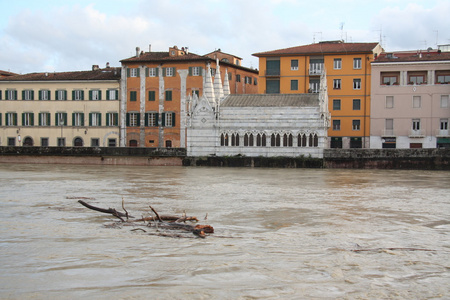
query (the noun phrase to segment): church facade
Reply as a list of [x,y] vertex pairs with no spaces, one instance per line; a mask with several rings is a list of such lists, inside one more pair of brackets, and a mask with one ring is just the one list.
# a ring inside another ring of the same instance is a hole
[[222,88],[220,78],[215,78],[213,83],[211,78],[206,78],[206,87],[204,95],[199,98],[195,96],[188,99],[187,118],[187,150],[188,156],[224,156],[273,157],[277,156],[296,157],[302,156],[319,158],[323,157],[323,150],[328,144],[327,131],[330,125],[330,116],[328,109],[327,86],[324,74],[319,94],[271,94],[233,95],[228,93],[228,84],[226,75]]

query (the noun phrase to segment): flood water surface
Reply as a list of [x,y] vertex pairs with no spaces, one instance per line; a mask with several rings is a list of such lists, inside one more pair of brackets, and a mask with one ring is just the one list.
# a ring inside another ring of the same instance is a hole
[[[95,166],[51,165],[14,165],[2,164],[0,170],[0,299],[140,299],[144,298],[161,299],[449,299],[450,293],[450,172],[375,170],[274,169]],[[216,232],[203,239],[188,235],[184,238],[157,236],[154,228],[133,231],[134,227],[110,228],[118,219],[85,208],[78,203],[78,198],[98,207],[121,209],[123,198],[127,211],[136,217],[151,216],[150,205],[161,214],[193,215],[199,217],[200,223],[212,225]]]

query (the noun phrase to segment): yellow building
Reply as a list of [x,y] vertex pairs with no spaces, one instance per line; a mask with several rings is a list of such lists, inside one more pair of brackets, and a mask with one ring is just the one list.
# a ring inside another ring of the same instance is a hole
[[45,73],[33,73],[0,78],[0,146],[87,146],[98,147],[119,146],[119,101],[120,68],[108,68],[101,69],[94,65],[92,71]]
[[331,41],[252,54],[259,58],[259,80],[258,93],[279,93],[286,94],[309,93],[318,93],[320,85],[320,75],[325,73],[327,77],[329,108],[332,119],[332,124],[328,133],[331,148],[368,148],[370,132],[370,99],[371,63],[382,50],[381,46],[377,43],[347,43],[340,41]]

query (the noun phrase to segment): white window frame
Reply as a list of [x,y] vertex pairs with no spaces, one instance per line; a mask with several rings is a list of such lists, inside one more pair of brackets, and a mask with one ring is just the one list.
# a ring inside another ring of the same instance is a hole
[[57,118],[56,116],[56,122],[57,122],[56,126],[64,126],[68,125],[64,123],[64,114],[66,113],[58,112],[56,114]]
[[130,68],[130,77],[138,77],[138,68]]
[[362,58],[354,58],[353,61],[353,69],[361,69],[362,67]]
[[173,77],[173,69],[172,67],[168,67],[167,69],[166,67],[166,77]]
[[12,90],[10,89],[6,91],[8,95],[8,98],[6,99],[11,100],[17,100],[16,95],[16,90]]
[[73,114],[74,120],[74,126],[78,126],[76,127],[82,126],[82,117],[83,117],[82,113],[76,112]]
[[48,117],[50,113],[46,112],[42,112],[40,113],[39,114],[39,126],[50,126],[50,124],[47,124],[48,118],[50,117]]
[[138,121],[138,113],[130,113],[129,118],[129,126],[132,127],[137,127],[139,126]]
[[441,95],[440,107],[443,108],[448,108],[449,106],[449,95]]
[[55,100],[63,101],[67,100],[65,96],[66,96],[66,91],[64,90],[57,90],[57,99]]
[[[336,131],[340,131],[341,129],[341,120],[332,120],[332,125],[333,129],[331,130]],[[337,126],[334,125],[336,124]]]
[[22,100],[34,100],[33,97],[33,90],[24,90],[24,99]]
[[22,126],[32,126],[31,120],[32,116],[33,113],[28,112],[24,112],[23,115],[23,122]]
[[196,67],[192,67],[192,76],[200,76],[201,74],[200,75],[200,70],[201,68],[197,66]]
[[148,68],[148,73],[149,77],[156,77],[156,68]]
[[353,89],[356,90],[360,90],[361,88],[361,79],[353,79]]
[[340,58],[336,58],[335,57],[333,66],[335,70],[340,70],[342,67],[342,59]]
[[[295,71],[298,70],[298,63],[299,65],[298,59],[295,59],[291,60],[291,70]],[[294,66],[293,63],[295,61],[297,62],[297,66]]]
[[80,101],[83,100],[83,91],[81,90],[74,90],[74,99],[72,100],[76,101]]
[[149,113],[148,114],[148,120],[147,120],[149,128],[150,127],[154,127],[158,126],[156,116],[157,113],[155,112],[151,112]]
[[420,119],[412,119],[412,130],[415,131],[420,131],[421,129]]
[[385,108],[390,109],[394,108],[394,96],[386,96],[385,99]]
[[[17,114],[13,112],[7,112],[5,115],[5,125],[8,126],[17,126]],[[16,122],[14,122],[14,116],[16,116]]]
[[333,79],[333,89],[341,89],[341,79]]
[[100,97],[100,90],[91,90],[91,93],[92,99],[89,99],[95,101],[101,100]]
[[90,126],[101,126],[100,122],[101,120],[101,113],[91,113],[91,123],[92,125]]
[[113,126],[117,126],[119,124],[118,121],[118,115],[116,113],[111,112],[107,113],[108,115],[108,124],[106,124],[106,126],[113,127]]
[[50,100],[50,90],[42,90],[40,91],[41,93],[41,100]]
[[361,129],[361,121],[359,120],[352,120],[352,130],[355,131],[360,131]]
[[448,130],[449,126],[448,128],[449,119],[442,118],[441,120],[440,118],[440,130]]
[[165,115],[165,127],[172,127],[172,119],[173,121],[172,117],[172,115],[173,117],[172,112],[166,112]]
[[118,99],[117,95],[118,97],[118,90],[114,89],[110,89],[112,90],[108,90],[107,92],[109,96],[109,100],[116,100]]

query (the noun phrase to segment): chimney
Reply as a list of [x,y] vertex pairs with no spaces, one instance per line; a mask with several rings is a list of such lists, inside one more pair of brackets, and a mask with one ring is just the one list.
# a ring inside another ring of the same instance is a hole
[[108,61],[106,64],[106,68],[110,68],[110,63]]
[[93,65],[92,67],[92,71],[95,71],[99,69],[99,65]]
[[140,55],[140,48],[138,47],[136,47],[136,57],[139,57]]
[[150,43],[149,46],[149,52],[152,52],[152,48],[151,50],[152,47]]

